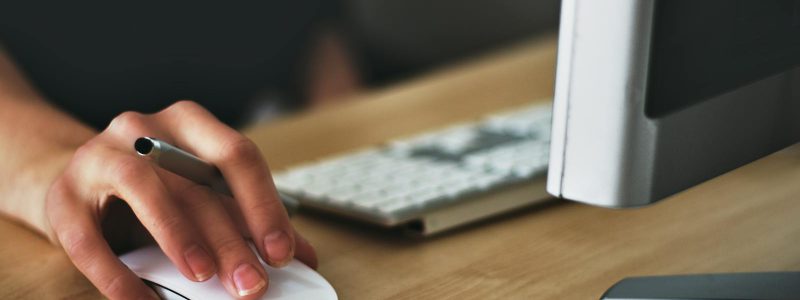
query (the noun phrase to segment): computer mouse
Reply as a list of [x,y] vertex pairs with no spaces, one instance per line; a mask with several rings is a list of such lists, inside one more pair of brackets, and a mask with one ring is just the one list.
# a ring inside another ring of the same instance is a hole
[[[186,279],[159,248],[155,246],[148,246],[120,256],[121,260],[136,274],[146,282],[164,299],[228,299],[232,298],[216,276],[204,282],[194,282]],[[301,262],[294,260],[284,267],[279,269],[270,267],[261,259],[261,263],[269,275],[269,286],[267,292],[261,299],[270,299],[293,300],[305,299],[336,300],[337,296],[333,288],[321,275]]]

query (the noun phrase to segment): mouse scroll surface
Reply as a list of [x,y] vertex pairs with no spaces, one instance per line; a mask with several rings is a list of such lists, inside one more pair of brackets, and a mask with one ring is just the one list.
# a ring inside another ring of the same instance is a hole
[[[159,293],[163,295],[173,292],[170,299],[228,299],[233,298],[222,285],[216,276],[204,282],[193,282],[185,278],[157,246],[151,246],[128,253],[119,258],[135,273],[141,278],[154,284],[160,286]],[[301,262],[294,260],[285,267],[278,269],[270,267],[261,261],[269,276],[269,286],[267,292],[261,299],[279,299],[283,300],[306,299],[336,300],[337,296],[333,288],[323,277]]]

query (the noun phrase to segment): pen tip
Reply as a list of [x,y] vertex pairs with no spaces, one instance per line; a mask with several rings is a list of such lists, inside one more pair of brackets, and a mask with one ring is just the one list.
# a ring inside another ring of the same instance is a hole
[[153,149],[154,145],[153,141],[149,138],[147,137],[140,137],[135,141],[134,146],[135,149],[138,154],[143,155],[145,156],[150,154]]

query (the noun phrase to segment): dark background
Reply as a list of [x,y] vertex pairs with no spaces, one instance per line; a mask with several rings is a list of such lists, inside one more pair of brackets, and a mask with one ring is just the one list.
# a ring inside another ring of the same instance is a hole
[[800,64],[800,1],[792,0],[733,1],[717,0],[662,0],[657,2],[652,40],[645,111],[649,117],[657,118],[736,88],[796,67]]

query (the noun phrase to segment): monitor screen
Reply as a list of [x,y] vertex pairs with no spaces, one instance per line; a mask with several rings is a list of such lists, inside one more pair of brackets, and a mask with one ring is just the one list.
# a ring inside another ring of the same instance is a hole
[[781,73],[800,65],[800,1],[728,1],[722,0],[706,1],[684,0],[655,1],[645,111],[648,117],[657,118],[761,79]]

